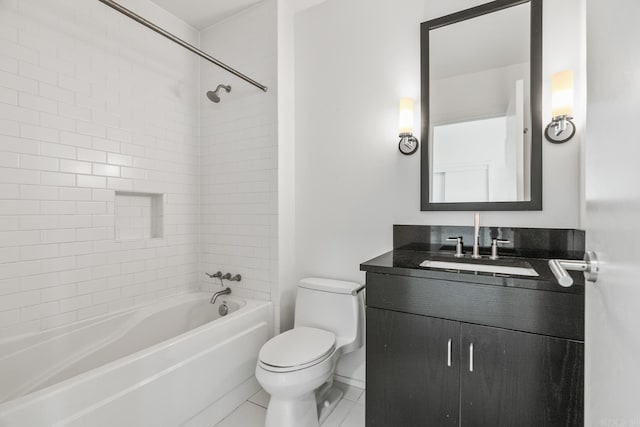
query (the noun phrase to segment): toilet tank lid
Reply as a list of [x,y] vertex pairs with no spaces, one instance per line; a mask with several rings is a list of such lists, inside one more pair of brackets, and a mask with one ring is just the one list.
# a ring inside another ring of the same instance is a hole
[[303,288],[327,292],[343,294],[351,294],[353,291],[361,286],[359,283],[354,282],[323,278],[312,277],[310,278],[305,278],[300,280],[298,286]]

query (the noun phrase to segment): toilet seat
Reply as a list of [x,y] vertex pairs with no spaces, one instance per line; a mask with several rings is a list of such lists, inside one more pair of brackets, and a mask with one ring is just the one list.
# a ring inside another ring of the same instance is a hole
[[259,355],[259,363],[266,370],[274,372],[287,372],[299,370],[307,368],[317,364],[328,358],[334,351],[336,347],[336,343],[335,334],[325,330],[315,328],[303,327],[298,327],[283,333],[269,340],[261,349]]

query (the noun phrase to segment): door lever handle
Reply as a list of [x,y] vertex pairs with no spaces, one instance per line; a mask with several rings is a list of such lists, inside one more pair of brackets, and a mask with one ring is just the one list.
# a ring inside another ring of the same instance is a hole
[[569,287],[573,285],[573,280],[567,271],[568,270],[585,272],[584,273],[585,280],[596,283],[599,271],[599,265],[597,257],[595,253],[591,251],[585,252],[584,261],[572,260],[549,260],[549,267],[561,286],[565,287]]

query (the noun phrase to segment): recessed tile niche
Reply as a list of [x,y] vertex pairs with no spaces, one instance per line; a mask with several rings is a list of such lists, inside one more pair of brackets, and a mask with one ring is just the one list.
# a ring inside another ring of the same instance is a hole
[[115,192],[115,240],[137,240],[157,238],[163,238],[163,194],[125,192]]

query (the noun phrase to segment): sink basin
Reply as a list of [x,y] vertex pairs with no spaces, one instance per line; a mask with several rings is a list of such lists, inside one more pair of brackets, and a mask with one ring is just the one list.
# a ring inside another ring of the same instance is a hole
[[435,268],[453,270],[494,273],[510,275],[515,275],[536,277],[540,275],[532,268],[506,266],[487,264],[475,264],[459,262],[451,262],[441,261],[425,260],[419,265],[422,267]]

